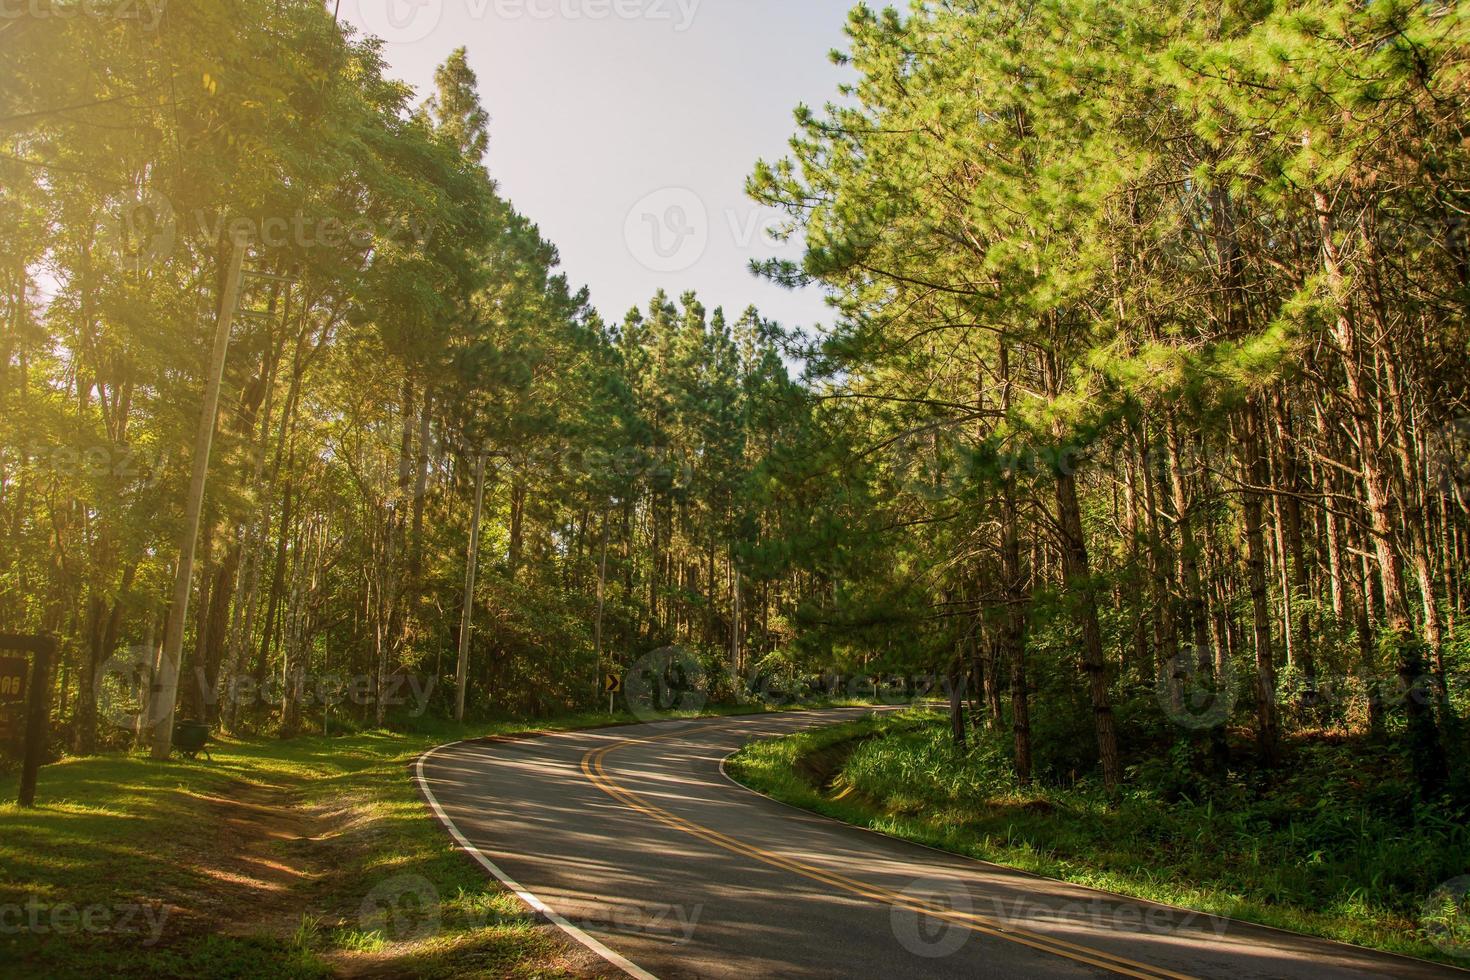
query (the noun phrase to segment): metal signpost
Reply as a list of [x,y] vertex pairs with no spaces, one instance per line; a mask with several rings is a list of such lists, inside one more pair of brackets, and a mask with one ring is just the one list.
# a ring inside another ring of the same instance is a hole
[[30,654],[29,665],[24,658],[0,657],[0,728],[11,727],[12,731],[0,731],[0,738],[10,742],[16,735],[15,726],[23,726],[24,744],[22,755],[22,772],[18,797],[19,806],[28,808],[34,806],[37,777],[46,746],[46,725],[49,700],[49,682],[51,667],[57,656],[58,642],[54,637],[0,634],[0,653]]
[[609,672],[604,674],[603,683],[604,690],[607,694],[609,698],[609,714],[613,713],[615,696],[623,692],[623,677],[619,674]]

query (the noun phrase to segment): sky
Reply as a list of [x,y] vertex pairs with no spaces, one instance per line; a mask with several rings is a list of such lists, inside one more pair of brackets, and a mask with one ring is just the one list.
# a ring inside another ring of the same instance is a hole
[[341,18],[383,39],[391,73],[429,94],[434,70],[456,47],[465,46],[492,121],[488,167],[504,193],[558,248],[571,284],[590,286],[593,305],[609,320],[620,321],[630,306],[644,307],[659,287],[676,296],[693,288],[708,308],[723,306],[733,319],[750,304],[789,327],[830,323],[831,315],[816,287],[793,292],[754,277],[747,268],[751,258],[800,257],[800,243],[781,243],[768,233],[778,218],[744,196],[745,180],[757,160],[785,157],[798,103],[820,106],[834,99],[845,73],[826,59],[830,49],[844,47],[842,29],[853,0],[340,0]]

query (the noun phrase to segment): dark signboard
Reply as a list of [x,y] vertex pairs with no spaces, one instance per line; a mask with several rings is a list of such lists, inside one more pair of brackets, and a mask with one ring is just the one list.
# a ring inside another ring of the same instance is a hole
[[0,743],[9,743],[18,738],[22,747],[22,767],[18,798],[19,806],[28,808],[34,805],[38,772],[46,749],[50,673],[58,653],[58,641],[51,636],[28,636],[0,633],[0,652],[29,655],[29,660],[12,656],[0,656]]
[[0,753],[18,759],[23,751],[24,717],[23,706],[15,704],[0,704]]
[[25,658],[0,657],[0,703],[22,703],[25,699],[25,688],[29,670],[29,663]]
[[22,748],[25,721],[24,708],[29,670],[29,663],[25,658],[0,657],[0,750],[11,755],[19,755]]

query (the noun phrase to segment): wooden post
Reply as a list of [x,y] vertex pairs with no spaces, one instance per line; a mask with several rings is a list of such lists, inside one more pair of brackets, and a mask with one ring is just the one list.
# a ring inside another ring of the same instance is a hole
[[184,633],[186,625],[195,555],[204,499],[206,481],[232,324],[239,300],[243,263],[247,249],[245,240],[236,237],[231,244],[232,251],[219,307],[212,355],[198,428],[178,564],[160,664],[161,668],[150,703],[150,718],[154,723],[152,738],[152,757],[157,760],[167,760],[172,752],[173,730]]
[[460,629],[457,674],[457,697],[455,718],[458,723],[463,721],[465,711],[469,661],[470,639],[472,620],[484,493],[486,454],[482,451],[477,458],[475,499],[466,574],[465,596]]
[[57,659],[59,644],[55,637],[46,637],[35,647],[27,701],[26,728],[26,740],[18,799],[18,806],[29,809],[34,806],[38,773],[45,752],[47,715],[49,707],[49,677],[52,662]]
[[34,803],[38,774],[46,749],[46,725],[49,708],[49,678],[52,664],[58,660],[59,642],[55,637],[0,634],[0,650],[32,654],[32,660],[26,695],[25,744],[17,804],[23,808],[32,808]]

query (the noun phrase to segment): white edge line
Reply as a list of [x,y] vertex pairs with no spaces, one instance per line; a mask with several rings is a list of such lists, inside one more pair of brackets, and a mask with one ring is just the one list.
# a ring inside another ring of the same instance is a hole
[[514,893],[523,902],[577,942],[601,958],[636,980],[659,980],[655,975],[633,963],[551,909],[547,904],[508,875],[477,847],[469,841],[447,814],[431,789],[425,776],[425,763],[439,751],[470,743],[463,741],[437,747],[420,756],[416,764],[416,781],[436,817],[450,833],[460,848],[471,856],[505,887]]

